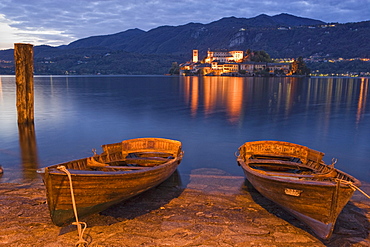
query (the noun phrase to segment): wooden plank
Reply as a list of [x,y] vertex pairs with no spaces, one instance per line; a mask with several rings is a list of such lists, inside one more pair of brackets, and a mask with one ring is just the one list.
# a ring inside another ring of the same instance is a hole
[[99,166],[93,167],[95,166],[88,166],[91,168],[109,169],[116,170],[142,170],[149,169],[152,167],[147,167],[141,166],[143,167],[137,166],[107,166],[101,167],[103,166]]
[[132,152],[134,153],[129,153],[129,158],[132,154],[133,156],[144,157],[159,157],[166,158],[172,156],[173,156],[173,154],[168,152]]
[[127,163],[133,162],[134,163],[144,163],[148,162],[151,163],[161,163],[166,162],[170,159],[159,157],[133,157],[131,158],[126,158],[124,161]]
[[[88,158],[87,161],[87,167],[92,168],[97,168],[106,169],[106,168],[110,169],[129,170],[135,170],[148,169],[148,167],[154,166],[158,164],[158,162],[157,161],[153,161],[155,162],[153,165],[149,164],[145,164],[148,166],[123,166],[111,165],[106,163],[102,163],[97,161],[92,158]],[[162,163],[164,162],[162,161],[161,161]],[[114,162],[113,162],[111,163],[116,163]],[[133,160],[135,160],[134,158]],[[166,160],[167,162],[167,159]]]

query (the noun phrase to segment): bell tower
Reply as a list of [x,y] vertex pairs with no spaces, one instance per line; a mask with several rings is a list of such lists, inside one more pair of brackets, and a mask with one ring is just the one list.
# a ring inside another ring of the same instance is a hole
[[193,50],[193,57],[192,61],[195,63],[199,62],[198,61],[198,50]]

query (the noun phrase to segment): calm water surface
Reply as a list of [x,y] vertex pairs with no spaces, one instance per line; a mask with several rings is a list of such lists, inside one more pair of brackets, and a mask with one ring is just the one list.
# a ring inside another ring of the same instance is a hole
[[15,78],[11,76],[0,76],[0,162],[5,171],[1,178],[0,182],[17,182],[35,179],[40,179],[35,172],[37,168],[74,159],[90,156],[92,147],[101,151],[100,145],[140,137],[161,137],[175,139],[182,141],[185,154],[184,159],[178,170],[181,177],[199,168],[218,168],[232,175],[243,175],[241,168],[237,166],[234,154],[238,147],[247,141],[260,140],[282,140],[301,144],[326,153],[325,160],[328,164],[334,156],[339,159],[336,167],[347,172],[364,181],[370,181],[370,93],[369,78],[258,78],[206,77],[125,76],[91,76],[87,77],[35,76],[35,127],[18,128],[15,101]]

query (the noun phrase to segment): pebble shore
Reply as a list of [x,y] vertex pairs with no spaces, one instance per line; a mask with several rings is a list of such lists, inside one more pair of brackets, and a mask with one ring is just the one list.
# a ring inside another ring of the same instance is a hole
[[[86,222],[88,226],[83,236],[91,247],[149,246],[154,247],[170,246],[233,247],[266,246],[278,247],[303,246],[317,247],[322,246],[338,247],[359,246],[370,246],[370,200],[357,191],[339,216],[332,237],[326,241],[321,241],[302,223],[262,196],[241,176],[232,176],[221,170],[215,169],[197,169],[187,176],[187,181],[180,181],[177,173],[168,180],[157,187],[105,211],[80,220]],[[75,225],[59,227],[52,224],[47,206],[44,186],[41,179],[30,183],[0,183],[0,246],[15,247],[31,246],[50,247],[63,247],[74,246],[78,240],[78,234]],[[361,188],[370,195],[370,183],[364,183]]]

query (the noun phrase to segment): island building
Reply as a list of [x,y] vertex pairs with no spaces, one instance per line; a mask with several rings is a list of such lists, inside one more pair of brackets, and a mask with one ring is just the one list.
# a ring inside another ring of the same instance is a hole
[[193,50],[192,60],[179,65],[180,69],[180,75],[192,75],[196,74],[205,75],[228,75],[233,76],[239,75],[254,76],[260,74],[260,72],[265,71],[272,75],[289,75],[291,72],[290,67],[292,63],[277,63],[255,62],[249,60],[249,55],[245,55],[244,51],[213,50],[215,51],[208,50],[205,59],[199,60],[199,50]]

